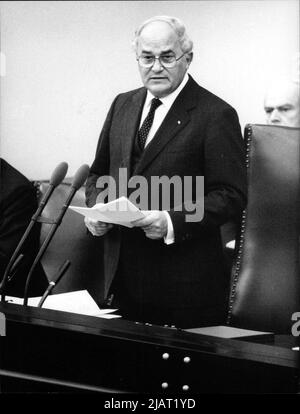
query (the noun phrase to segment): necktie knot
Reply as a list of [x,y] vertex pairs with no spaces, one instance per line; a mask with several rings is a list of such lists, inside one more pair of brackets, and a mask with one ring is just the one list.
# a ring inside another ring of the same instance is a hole
[[151,102],[151,104],[150,111],[154,111],[163,103],[157,98],[153,98]]
[[148,135],[152,125],[153,124],[154,116],[156,110],[162,103],[159,99],[155,98],[153,98],[151,102],[151,104],[149,112],[142,125],[139,131],[138,132],[138,141],[141,149],[144,149],[147,138]]

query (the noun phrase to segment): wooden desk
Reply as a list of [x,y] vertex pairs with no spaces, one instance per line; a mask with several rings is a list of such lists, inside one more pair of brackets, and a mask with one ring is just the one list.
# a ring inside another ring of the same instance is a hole
[[109,320],[50,310],[0,303],[0,311],[6,316],[6,336],[0,337],[0,360],[1,388],[2,392],[17,391],[37,391],[41,392],[62,391],[79,392],[83,390],[98,391],[148,392],[165,394],[234,393],[296,393],[299,389],[299,352],[290,350],[292,345],[296,346],[297,338],[289,337],[275,337],[275,343],[262,344],[251,342],[218,338],[190,333],[176,329],[145,325],[120,319]]

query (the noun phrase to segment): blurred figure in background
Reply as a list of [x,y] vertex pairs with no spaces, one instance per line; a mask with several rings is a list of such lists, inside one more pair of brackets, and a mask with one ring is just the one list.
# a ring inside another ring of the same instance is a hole
[[272,82],[269,86],[266,93],[264,103],[264,108],[266,115],[266,120],[267,124],[294,127],[300,127],[300,112],[299,89],[299,81],[284,79],[278,79]]
[[[38,205],[37,199],[36,190],[30,181],[16,169],[0,157],[0,280],[2,280],[8,262],[19,242],[28,225],[33,214],[36,210]],[[23,297],[25,282],[29,268],[39,248],[39,227],[36,225],[22,252],[24,255],[24,262],[19,271],[14,277],[11,282],[7,283],[5,293],[10,295]],[[47,285],[45,275],[40,268],[38,274],[34,275],[30,290],[30,295],[39,295],[43,293]]]
[[[266,92],[264,102],[264,109],[266,116],[266,123],[270,125],[276,125],[300,128],[300,114],[299,81],[297,75],[297,79],[284,78],[284,77],[279,78],[279,77],[272,81],[269,85]],[[236,244],[233,236],[236,231],[235,227],[233,223],[227,223],[222,229],[223,240],[226,247],[225,252],[225,256],[229,267],[231,268],[234,257],[234,251]]]

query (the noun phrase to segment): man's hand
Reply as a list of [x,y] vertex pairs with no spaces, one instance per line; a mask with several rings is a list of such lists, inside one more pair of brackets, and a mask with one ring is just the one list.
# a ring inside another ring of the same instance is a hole
[[95,220],[85,217],[84,220],[86,226],[93,236],[102,236],[106,234],[113,226],[113,224],[103,222]]
[[143,229],[147,238],[154,239],[161,239],[167,235],[168,225],[166,216],[164,212],[160,211],[153,210],[151,211],[141,211],[147,216],[143,218],[133,221],[132,223],[135,227],[139,227]]

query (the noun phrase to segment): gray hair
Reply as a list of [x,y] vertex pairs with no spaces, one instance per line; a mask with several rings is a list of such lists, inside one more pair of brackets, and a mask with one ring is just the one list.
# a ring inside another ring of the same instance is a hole
[[141,33],[145,26],[153,22],[161,21],[166,23],[170,25],[177,35],[181,48],[182,52],[187,53],[192,52],[193,47],[193,43],[186,33],[186,29],[184,25],[178,18],[167,16],[155,16],[145,21],[137,28],[135,32],[135,36],[132,42],[133,48],[136,52],[137,48],[138,39]]

